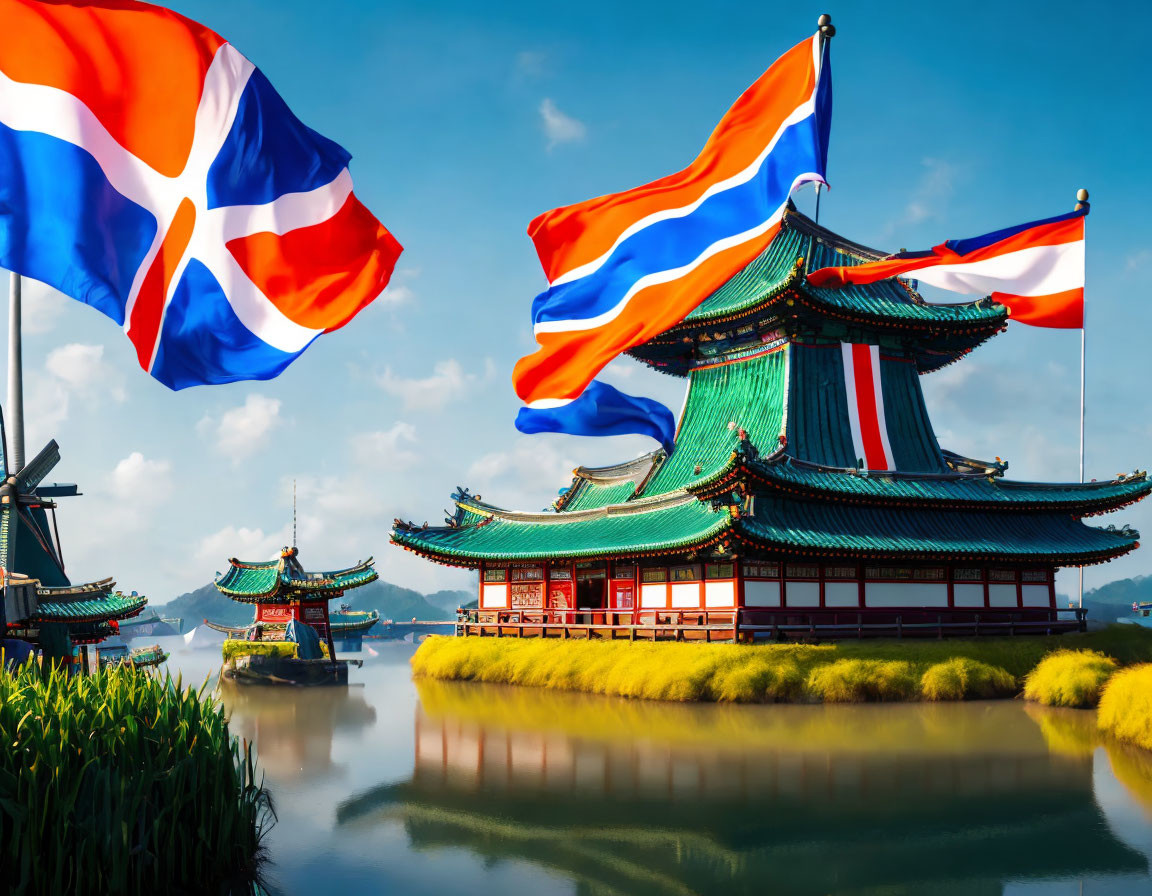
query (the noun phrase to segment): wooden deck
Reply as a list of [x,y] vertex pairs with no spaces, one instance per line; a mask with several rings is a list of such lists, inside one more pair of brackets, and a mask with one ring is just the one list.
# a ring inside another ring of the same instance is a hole
[[1021,608],[869,610],[858,611],[743,608],[735,610],[467,610],[457,615],[456,632],[457,636],[613,640],[726,642],[787,641],[812,641],[873,638],[932,638],[1037,635],[1047,635],[1086,630],[1086,611],[1081,609]]

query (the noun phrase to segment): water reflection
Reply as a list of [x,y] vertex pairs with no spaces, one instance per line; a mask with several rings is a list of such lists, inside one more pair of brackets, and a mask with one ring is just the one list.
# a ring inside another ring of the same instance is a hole
[[333,741],[338,732],[344,740],[365,730],[376,721],[376,710],[366,701],[364,685],[351,684],[347,687],[286,689],[269,686],[243,686],[222,678],[218,685],[221,697],[231,716],[230,727],[235,735],[258,744],[259,760],[263,769],[280,781],[300,777],[313,778],[342,771],[332,760]]
[[[401,822],[414,849],[466,848],[486,862],[517,858],[572,879],[581,893],[702,894],[850,892],[1000,894],[1007,882],[1078,880],[1116,875],[1148,882],[1148,856],[1114,836],[1093,794],[1094,733],[1082,729],[1089,714],[1027,713],[1011,702],[958,705],[721,707],[654,704],[518,689],[421,682],[415,722],[415,763],[410,779],[368,791],[338,806],[337,825],[348,832]],[[1125,753],[1112,752],[1112,768],[1152,789],[1152,771]]]

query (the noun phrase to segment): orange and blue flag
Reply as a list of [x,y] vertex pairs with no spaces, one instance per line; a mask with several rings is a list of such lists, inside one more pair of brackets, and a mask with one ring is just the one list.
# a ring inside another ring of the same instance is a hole
[[815,286],[835,288],[850,284],[867,284],[897,276],[914,274],[919,281],[954,292],[985,294],[1007,307],[1008,317],[1031,326],[1075,329],[1083,327],[1085,270],[1084,222],[1090,208],[1085,201],[1073,212],[1004,229],[973,238],[948,241],[927,251],[899,253],[884,259],[855,266],[822,268],[811,272],[806,279]]
[[528,227],[550,286],[533,301],[532,318],[538,351],[518,361],[513,376],[516,392],[526,404],[517,417],[517,427],[526,433],[544,430],[593,435],[651,431],[655,422],[667,449],[673,440],[672,414],[655,401],[589,389],[594,377],[614,358],[682,321],[700,302],[764,250],[776,235],[785,205],[794,189],[807,182],[824,183],[832,103],[828,40],[817,34],[786,52],[729,108],[699,155],[685,170],[640,187],[545,212]]
[[402,247],[353,194],[348,151],[299,122],[259,69],[215,32],[169,10],[132,0],[56,3],[37,0],[0,0],[5,35],[0,41],[0,266],[46,283],[95,308],[124,327],[142,367],[170,388],[275,377],[320,334],[345,325],[385,288]]

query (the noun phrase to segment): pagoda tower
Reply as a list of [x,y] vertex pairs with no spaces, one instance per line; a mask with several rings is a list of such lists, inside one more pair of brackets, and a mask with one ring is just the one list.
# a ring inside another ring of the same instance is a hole
[[660,450],[614,467],[577,469],[571,485],[547,513],[503,510],[460,488],[453,496],[456,510],[441,527],[395,522],[393,542],[437,562],[480,570],[479,609],[461,623],[465,634],[576,634],[637,637],[729,635],[742,640],[760,637],[1048,632],[1081,627],[1083,615],[1056,607],[1055,570],[1106,562],[1137,547],[1138,533],[1128,528],[1088,526],[1082,520],[1145,498],[1152,486],[1143,471],[1107,481],[1065,485],[1006,480],[1007,463],[974,459],[939,446],[923,398],[920,377],[959,360],[1006,327],[1006,308],[988,298],[960,304],[928,304],[906,279],[834,290],[811,287],[806,270],[863,263],[885,256],[821,228],[790,205],[770,246],[676,326],[629,353],[651,367],[687,380],[687,395],[671,456]]
[[299,562],[297,547],[282,548],[279,558],[264,562],[244,562],[231,557],[227,572],[217,576],[214,584],[221,593],[236,601],[255,605],[254,622],[241,628],[204,620],[209,627],[234,637],[242,636],[257,625],[261,626],[261,637],[270,640],[282,640],[288,621],[295,620],[308,624],[328,643],[331,657],[336,655],[332,641],[334,635],[367,630],[379,620],[377,612],[329,614],[329,601],[341,597],[346,591],[371,583],[378,578],[372,557],[344,570],[321,572],[307,572]]

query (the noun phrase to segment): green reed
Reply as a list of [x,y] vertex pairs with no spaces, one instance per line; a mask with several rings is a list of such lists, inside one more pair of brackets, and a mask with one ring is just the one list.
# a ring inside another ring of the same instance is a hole
[[185,688],[180,680],[120,665],[85,677],[28,663],[12,673],[0,670],[0,891],[9,886],[14,893],[49,892],[62,896],[95,893],[254,893],[263,857],[262,837],[276,819],[270,799],[257,776],[252,748],[230,735],[224,709],[206,688]]

